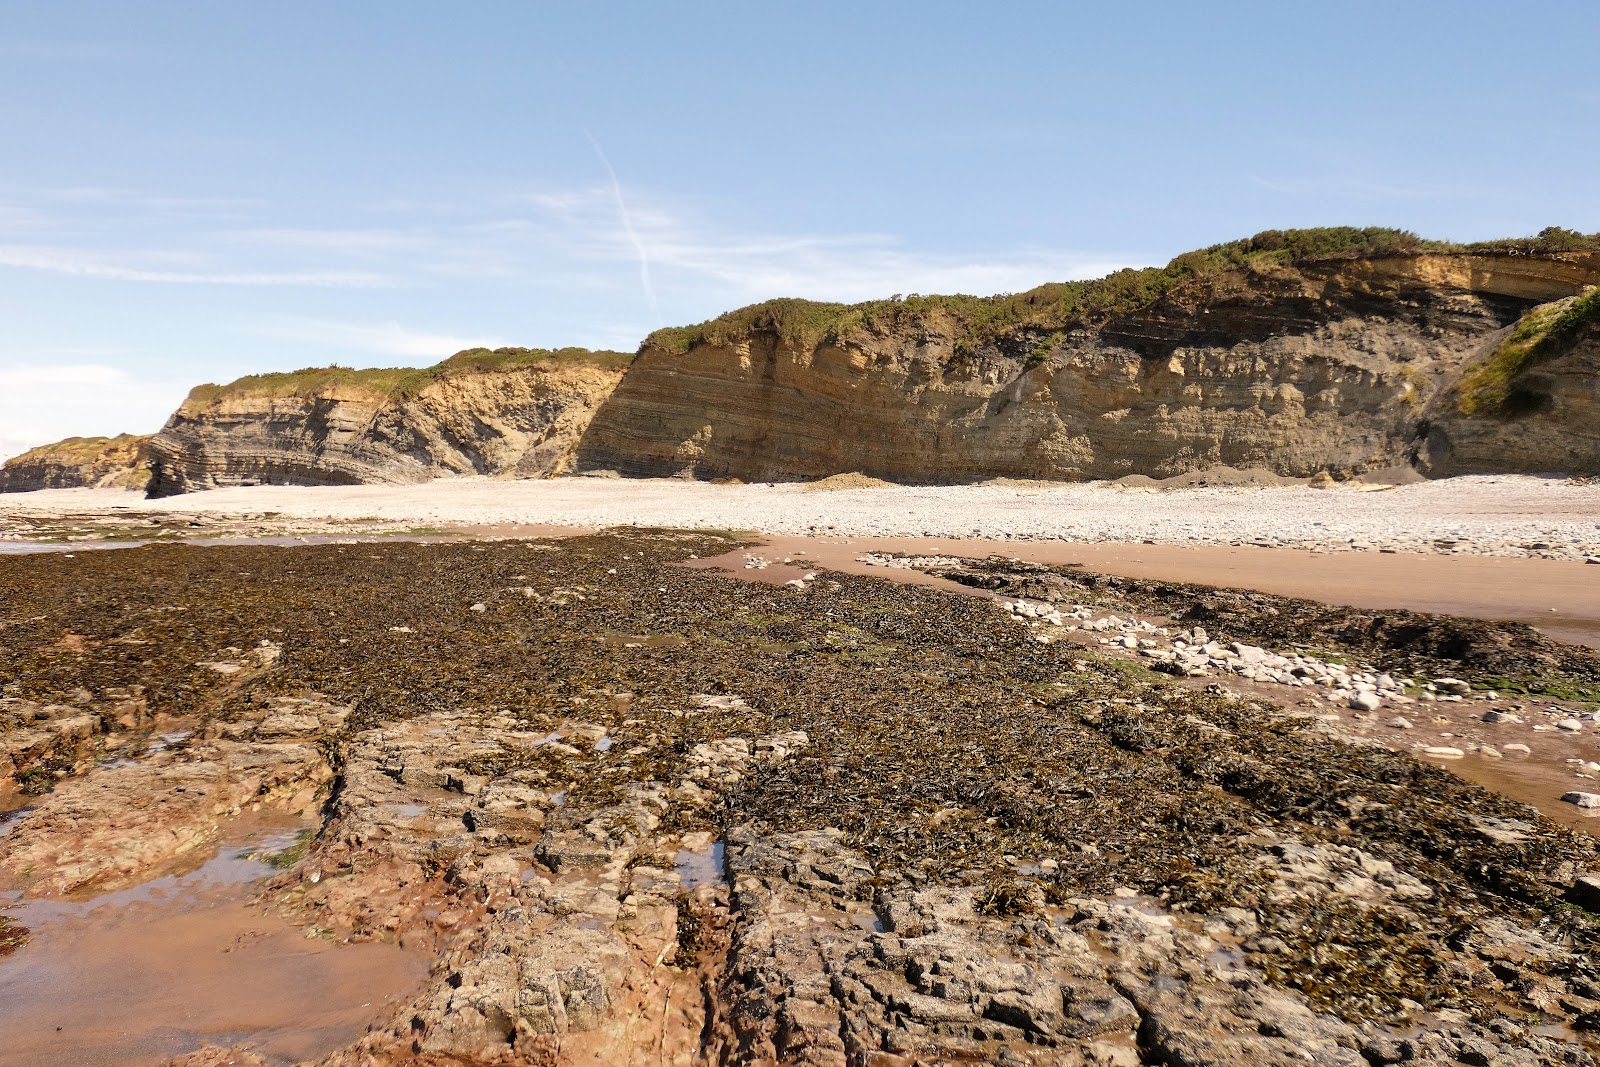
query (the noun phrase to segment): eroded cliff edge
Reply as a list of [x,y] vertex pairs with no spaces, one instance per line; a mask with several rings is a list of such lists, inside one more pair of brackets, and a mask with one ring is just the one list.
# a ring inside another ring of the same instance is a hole
[[36,448],[6,461],[0,468],[0,492],[23,492],[76,487],[143,489],[149,479],[149,435],[122,434],[115,437],[74,437]]
[[442,476],[479,474],[542,478],[569,470],[575,445],[597,406],[615,387],[632,357],[623,353],[569,349],[557,351],[503,348],[467,350],[429,369],[355,370],[333,367],[247,377],[225,386],[197,387],[151,443],[153,497],[238,484],[342,484],[419,482]]
[[1477,246],[1444,245],[1389,230],[1280,231],[1182,256],[1165,268],[1120,272],[1097,282],[1047,285],[1025,293],[991,298],[914,296],[851,306],[784,300],[742,309],[706,323],[652,334],[615,393],[601,407],[578,449],[579,469],[613,469],[628,475],[806,479],[857,470],[902,482],[942,482],[1001,476],[1061,479],[1169,476],[1217,465],[1268,469],[1287,476],[1365,472],[1413,463],[1426,473],[1600,470],[1600,443],[1593,426],[1600,345],[1592,328],[1537,365],[1519,368],[1539,403],[1463,405],[1462,384],[1497,359],[1526,316],[1548,315],[1600,281],[1600,241],[1565,231]]

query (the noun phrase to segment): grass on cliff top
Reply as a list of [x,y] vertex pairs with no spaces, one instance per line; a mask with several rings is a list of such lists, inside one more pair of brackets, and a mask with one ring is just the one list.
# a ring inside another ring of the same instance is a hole
[[1263,231],[1255,236],[1182,254],[1163,267],[1120,270],[1100,279],[1051,283],[1023,292],[989,297],[915,294],[853,305],[782,298],[738,309],[698,325],[660,329],[648,336],[645,345],[682,354],[698,344],[727,344],[757,330],[770,332],[793,344],[835,341],[857,327],[886,328],[947,316],[968,349],[1021,330],[1045,335],[1148,307],[1185,281],[1253,268],[1439,252],[1514,255],[1539,255],[1600,250],[1600,237],[1551,226],[1535,237],[1462,244],[1424,239],[1408,231],[1379,227],[1328,227]]
[[1529,311],[1513,331],[1488,358],[1465,374],[1458,389],[1457,406],[1462,413],[1469,415],[1488,414],[1513,415],[1538,409],[1545,398],[1535,390],[1520,387],[1517,380],[1524,372],[1569,350],[1585,332],[1600,325],[1600,288],[1592,288],[1577,297],[1542,305]]
[[71,437],[49,444],[39,446],[7,461],[5,465],[47,461],[68,464],[83,464],[92,462],[108,451],[137,447],[150,436],[123,433],[114,437]]
[[304,368],[294,371],[245,376],[225,385],[205,384],[192,389],[187,403],[206,405],[231,396],[245,396],[283,398],[315,396],[332,389],[366,392],[376,399],[412,397],[434,382],[473,374],[501,372],[534,366],[584,365],[620,370],[632,362],[633,355],[614,351],[565,348],[556,350],[507,347],[494,349],[476,348],[462,351],[437,364],[422,368],[355,368],[339,365]]

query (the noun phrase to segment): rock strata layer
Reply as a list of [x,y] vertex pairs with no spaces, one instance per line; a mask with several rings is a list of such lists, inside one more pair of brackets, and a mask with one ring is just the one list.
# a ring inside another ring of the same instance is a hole
[[[750,308],[697,327],[652,334],[616,392],[602,405],[578,449],[579,468],[638,475],[765,480],[811,479],[852,471],[903,482],[965,481],[995,477],[1082,479],[1176,475],[1209,467],[1260,468],[1288,476],[1357,473],[1411,464],[1436,473],[1600,470],[1595,430],[1597,346],[1591,336],[1536,370],[1543,401],[1514,412],[1465,414],[1451,389],[1492,356],[1526,312],[1600,283],[1600,253],[1526,254],[1419,253],[1287,264],[1268,260],[1179,280],[1157,297],[1124,300],[1103,313],[1056,313],[1050,287],[1009,299],[913,298],[848,308],[787,300]],[[1001,328],[984,323],[1003,312],[1018,321]]]
[[85,487],[143,489],[149,481],[149,435],[122,434],[116,437],[70,438],[34,449],[6,461],[0,468],[0,492],[25,492],[46,489],[80,488]]
[[526,478],[561,474],[570,468],[574,446],[596,407],[616,385],[630,357],[606,352],[501,349],[465,351],[434,367],[416,371],[352,371],[330,368],[244,378],[229,385],[197,387],[151,443],[153,496],[233,485],[276,484],[304,485],[420,482],[439,477],[476,474]]
[[1600,290],[1592,290],[1583,297],[1534,309],[1490,357],[1469,371],[1435,407],[1421,451],[1424,463],[1435,474],[1491,472],[1534,473],[1557,471],[1600,473]]

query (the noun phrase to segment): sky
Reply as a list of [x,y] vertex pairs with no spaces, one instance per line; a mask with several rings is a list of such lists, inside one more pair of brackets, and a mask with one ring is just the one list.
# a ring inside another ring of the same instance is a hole
[[1551,224],[1600,232],[1600,3],[1582,2],[1106,3],[842,3],[362,2],[0,2],[0,457],[66,436],[156,431],[193,384],[313,365],[424,366],[474,344],[635,349],[646,333],[780,295],[851,301],[915,292],[999,293],[1166,261],[1180,252],[1278,227],[1386,224],[1456,241],[1529,234]]

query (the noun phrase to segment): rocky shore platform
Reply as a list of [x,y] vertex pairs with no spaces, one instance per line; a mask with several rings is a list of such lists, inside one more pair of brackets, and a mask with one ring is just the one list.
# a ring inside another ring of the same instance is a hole
[[[394,945],[431,960],[427,976],[373,1011],[365,1035],[312,1048],[300,1060],[329,1067],[625,1063],[1208,1065],[1587,1064],[1600,1044],[1600,850],[1594,835],[1446,769],[1488,759],[1465,734],[1506,726],[1586,744],[1600,687],[1600,653],[1522,627],[1415,612],[1375,612],[1002,559],[881,557],[873,570],[917,572],[929,585],[763,559],[754,543],[705,531],[636,528],[555,539],[213,547],[175,545],[7,556],[0,560],[0,872],[11,901],[88,900],[192,869],[252,819],[297,820],[306,830],[251,887],[251,907],[339,953],[355,942]],[[256,1039],[245,1003],[226,1030],[191,1033],[172,1066],[280,1063]],[[48,939],[0,920],[0,985]],[[1428,713],[1456,718],[1461,761],[1412,747]],[[753,581],[690,564],[747,554]],[[1543,721],[1552,705],[1580,727]]]

